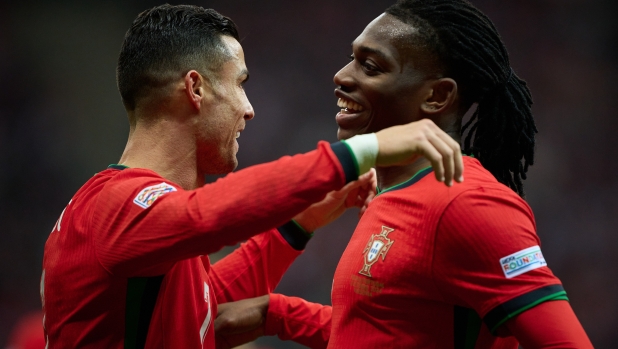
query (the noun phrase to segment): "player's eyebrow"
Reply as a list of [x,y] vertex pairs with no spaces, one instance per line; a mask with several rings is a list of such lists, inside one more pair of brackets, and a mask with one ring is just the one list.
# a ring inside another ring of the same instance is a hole
[[374,54],[384,60],[389,60],[388,56],[383,52],[377,49],[366,46],[359,46],[358,49],[360,52]]

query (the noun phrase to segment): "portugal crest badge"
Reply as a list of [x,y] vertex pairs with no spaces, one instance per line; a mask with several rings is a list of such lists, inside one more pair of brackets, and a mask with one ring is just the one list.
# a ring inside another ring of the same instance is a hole
[[395,230],[393,229],[382,225],[382,230],[380,234],[371,236],[365,248],[362,252],[364,256],[364,264],[363,268],[359,272],[359,274],[371,277],[370,268],[378,259],[381,255],[383,262],[386,255],[394,241],[386,236],[393,231]]

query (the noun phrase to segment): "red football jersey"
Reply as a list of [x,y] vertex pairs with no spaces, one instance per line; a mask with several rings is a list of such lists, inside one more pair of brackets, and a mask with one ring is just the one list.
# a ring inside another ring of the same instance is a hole
[[[368,207],[342,256],[335,273],[332,294],[332,325],[328,348],[493,348],[516,349],[518,344],[514,337],[501,338],[494,335],[494,331],[508,319],[542,302],[567,298],[559,280],[548,269],[542,254],[531,209],[515,192],[498,182],[476,159],[465,157],[465,182],[449,188],[429,174],[431,169],[422,170],[410,180],[380,193]],[[267,321],[267,332],[272,333],[282,328],[278,323],[287,321],[281,310],[289,306],[285,297],[275,297],[268,315],[276,319]],[[297,316],[296,322],[311,319],[310,312]],[[309,304],[305,306],[315,313],[315,307]],[[328,326],[328,321],[321,321],[323,326]]]
[[[273,290],[283,273],[298,254],[274,227],[281,225],[332,190],[339,189],[348,181],[354,179],[355,168],[349,151],[341,144],[320,143],[318,150],[239,171],[196,190],[187,191],[150,170],[110,168],[94,176],[77,192],[61,215],[46,243],[41,282],[41,294],[45,315],[44,324],[48,348],[214,348],[213,320],[217,312],[215,304],[265,294]],[[208,257],[201,257],[265,231],[270,231],[249,241],[238,250],[211,268]]]

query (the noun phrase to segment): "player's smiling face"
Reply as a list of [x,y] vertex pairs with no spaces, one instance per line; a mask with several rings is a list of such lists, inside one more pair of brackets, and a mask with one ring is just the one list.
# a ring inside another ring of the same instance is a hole
[[231,56],[228,60],[223,63],[217,73],[217,77],[210,83],[212,92],[209,99],[204,98],[205,104],[199,120],[197,129],[199,142],[198,146],[201,171],[208,174],[222,174],[231,172],[239,164],[236,157],[239,147],[237,139],[245,127],[246,121],[254,117],[253,109],[245,93],[243,85],[248,80],[248,71],[245,64],[243,49],[238,41],[229,36],[222,36],[222,40]]
[[382,14],[368,25],[352,44],[352,60],[335,75],[334,81],[337,86],[335,94],[338,98],[337,105],[342,109],[336,116],[339,139],[346,139],[358,134],[375,132],[388,127],[407,123],[420,119],[420,106],[425,97],[427,74],[420,70],[417,58],[423,53],[406,44],[406,38],[415,33],[415,28],[387,14]]

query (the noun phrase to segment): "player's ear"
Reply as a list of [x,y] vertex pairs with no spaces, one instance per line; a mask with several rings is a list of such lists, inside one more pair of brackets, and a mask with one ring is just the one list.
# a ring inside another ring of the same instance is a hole
[[185,93],[189,101],[197,110],[201,110],[202,103],[206,96],[207,91],[209,91],[206,80],[200,73],[195,70],[190,70],[184,77],[184,81]]
[[435,80],[429,87],[427,95],[421,106],[422,111],[428,114],[438,114],[449,108],[455,101],[457,97],[457,84],[452,78],[443,78]]

